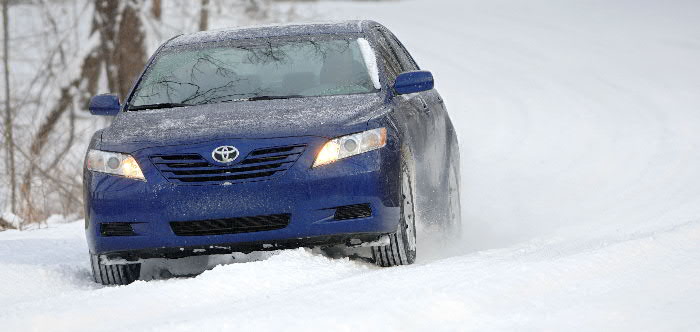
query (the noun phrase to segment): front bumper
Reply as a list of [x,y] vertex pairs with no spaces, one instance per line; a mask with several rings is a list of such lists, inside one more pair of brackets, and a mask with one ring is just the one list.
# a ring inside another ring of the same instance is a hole
[[345,245],[351,247],[359,247],[379,244],[384,245],[389,243],[388,234],[374,233],[355,233],[349,234],[330,235],[268,241],[225,243],[220,243],[213,245],[204,245],[181,247],[168,247],[112,251],[100,254],[106,263],[113,262],[119,263],[125,261],[134,262],[145,259],[160,258],[174,259],[194,256],[239,253],[248,253],[258,251],[265,251],[298,248],[303,247],[323,247],[339,245]]
[[[168,181],[150,161],[149,156],[170,149],[182,149],[182,146],[141,149],[132,153],[141,166],[147,181],[140,181],[89,171],[85,172],[86,232],[90,251],[94,254],[127,256],[131,253],[136,256],[168,257],[201,253],[208,249],[208,253],[247,251],[270,248],[335,244],[357,239],[370,241],[395,230],[399,219],[399,151],[391,141],[385,148],[348,158],[326,166],[310,168],[317,153],[327,140],[319,137],[302,137],[281,139],[255,140],[258,145],[276,146],[286,144],[306,144],[306,149],[293,166],[280,176],[261,181],[240,182],[227,185],[180,185]],[[194,221],[267,215],[290,214],[289,224],[282,229],[234,234],[191,236],[177,236],[171,228],[170,222]],[[372,216],[345,220],[334,219],[335,207],[355,204],[370,204]],[[100,232],[101,223],[130,222],[135,234],[130,236],[103,236]],[[226,144],[241,146],[243,154],[248,143],[241,140],[231,139],[199,143],[195,145],[208,152],[213,147]]]

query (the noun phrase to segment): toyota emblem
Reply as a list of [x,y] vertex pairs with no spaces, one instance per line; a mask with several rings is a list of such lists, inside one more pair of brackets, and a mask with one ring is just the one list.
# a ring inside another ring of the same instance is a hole
[[223,164],[229,163],[233,161],[238,158],[239,152],[237,148],[233,146],[219,146],[212,151],[212,158],[216,161]]

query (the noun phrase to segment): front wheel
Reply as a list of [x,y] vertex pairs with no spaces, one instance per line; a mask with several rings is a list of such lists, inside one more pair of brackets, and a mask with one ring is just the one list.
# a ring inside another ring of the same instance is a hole
[[137,280],[140,277],[141,263],[127,264],[122,264],[106,265],[101,263],[98,255],[91,254],[90,257],[94,281],[103,285],[127,285]]
[[414,193],[412,179],[408,168],[405,163],[402,163],[401,180],[401,210],[400,219],[398,224],[397,231],[389,236],[390,242],[386,245],[372,247],[372,252],[374,260],[377,265],[386,267],[402,265],[408,265],[414,263],[416,256],[416,237],[415,216]]

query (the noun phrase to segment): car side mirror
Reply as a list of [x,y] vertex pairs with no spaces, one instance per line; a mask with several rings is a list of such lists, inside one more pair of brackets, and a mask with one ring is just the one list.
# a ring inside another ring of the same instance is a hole
[[431,72],[427,71],[410,71],[401,73],[397,76],[394,85],[394,89],[397,94],[406,94],[424,91],[433,89],[434,85],[434,80]]
[[89,110],[93,115],[110,116],[116,116],[120,109],[120,103],[118,97],[114,94],[102,94],[94,96],[90,100],[89,106]]

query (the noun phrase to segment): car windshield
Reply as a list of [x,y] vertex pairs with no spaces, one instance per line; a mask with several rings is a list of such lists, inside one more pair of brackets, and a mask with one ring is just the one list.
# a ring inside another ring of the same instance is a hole
[[240,45],[213,45],[209,47],[174,47],[161,52],[149,68],[136,89],[130,103],[130,110],[161,106],[172,107],[231,101],[370,93],[379,90],[378,75],[374,55],[368,42],[364,38],[330,39],[309,39],[288,40],[261,40],[257,43],[248,41]]

